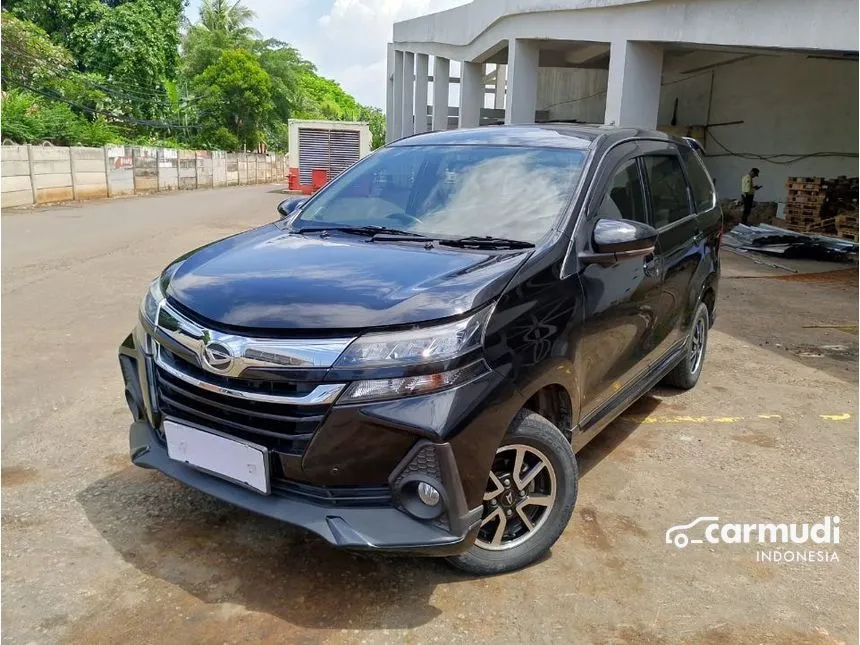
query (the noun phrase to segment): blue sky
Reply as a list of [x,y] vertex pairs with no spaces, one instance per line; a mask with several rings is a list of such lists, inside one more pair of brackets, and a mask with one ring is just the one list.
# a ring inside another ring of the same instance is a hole
[[[385,99],[386,45],[391,39],[393,22],[464,4],[468,0],[243,0],[243,4],[255,11],[257,17],[253,26],[265,37],[273,37],[292,44],[308,59],[315,63],[320,74],[336,80],[362,103],[384,108]],[[196,21],[201,0],[191,0],[186,12],[191,21]]]

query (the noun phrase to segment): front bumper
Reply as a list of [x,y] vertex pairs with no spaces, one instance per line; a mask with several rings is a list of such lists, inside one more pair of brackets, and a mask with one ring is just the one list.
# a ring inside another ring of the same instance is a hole
[[[170,477],[216,498],[247,510],[309,530],[335,546],[353,549],[365,549],[441,556],[459,553],[471,546],[479,528],[482,507],[466,510],[456,470],[449,444],[435,444],[447,500],[447,527],[415,519],[395,506],[347,507],[313,503],[287,495],[262,495],[170,459],[154,428],[146,421],[137,421],[130,425],[130,452],[133,463],[138,466],[157,470]],[[404,462],[415,452],[411,450]]]

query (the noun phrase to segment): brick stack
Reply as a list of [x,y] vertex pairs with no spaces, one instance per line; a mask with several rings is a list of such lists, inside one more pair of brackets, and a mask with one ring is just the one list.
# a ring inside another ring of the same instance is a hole
[[857,209],[858,179],[841,176],[834,179],[826,179],[822,177],[789,177],[786,184],[787,194],[785,209],[786,228],[799,232],[812,232],[833,235],[857,241]]

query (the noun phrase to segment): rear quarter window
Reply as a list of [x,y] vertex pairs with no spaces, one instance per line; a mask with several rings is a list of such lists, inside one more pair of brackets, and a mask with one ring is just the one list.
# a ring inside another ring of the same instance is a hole
[[696,212],[700,212],[709,210],[715,206],[715,193],[713,185],[709,175],[699,155],[693,150],[683,146],[679,146],[691,185]]

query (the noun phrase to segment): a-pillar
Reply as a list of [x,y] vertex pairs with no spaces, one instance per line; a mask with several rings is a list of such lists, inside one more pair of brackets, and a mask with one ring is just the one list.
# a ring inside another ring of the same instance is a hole
[[403,91],[402,114],[402,136],[405,137],[414,134],[414,82],[415,54],[412,52],[404,52],[403,59]]
[[657,126],[663,59],[663,48],[650,43],[627,41],[611,42],[609,71],[605,115],[605,123],[623,127],[634,127],[654,130]]
[[495,90],[494,107],[496,109],[505,109],[506,78],[507,70],[507,65],[498,64],[496,67]]
[[394,141],[402,137],[402,114],[403,92],[403,64],[404,54],[402,50],[394,50],[393,76],[392,125],[391,129],[387,134],[386,138],[388,142]]
[[450,69],[450,59],[434,56],[433,84],[433,99],[432,126],[433,130],[447,130],[448,126],[449,89]]
[[518,39],[511,39],[509,43],[507,91],[505,122],[509,124],[519,124],[534,123],[535,119],[539,74],[539,47],[537,42]]
[[476,127],[480,125],[480,113],[484,97],[483,64],[471,62],[462,62],[461,67],[460,100],[459,115],[459,128],[465,128]]
[[415,72],[415,122],[414,131],[417,133],[426,132],[428,128],[427,108],[428,102],[428,86],[429,56],[426,54],[417,54],[415,60],[416,65]]

